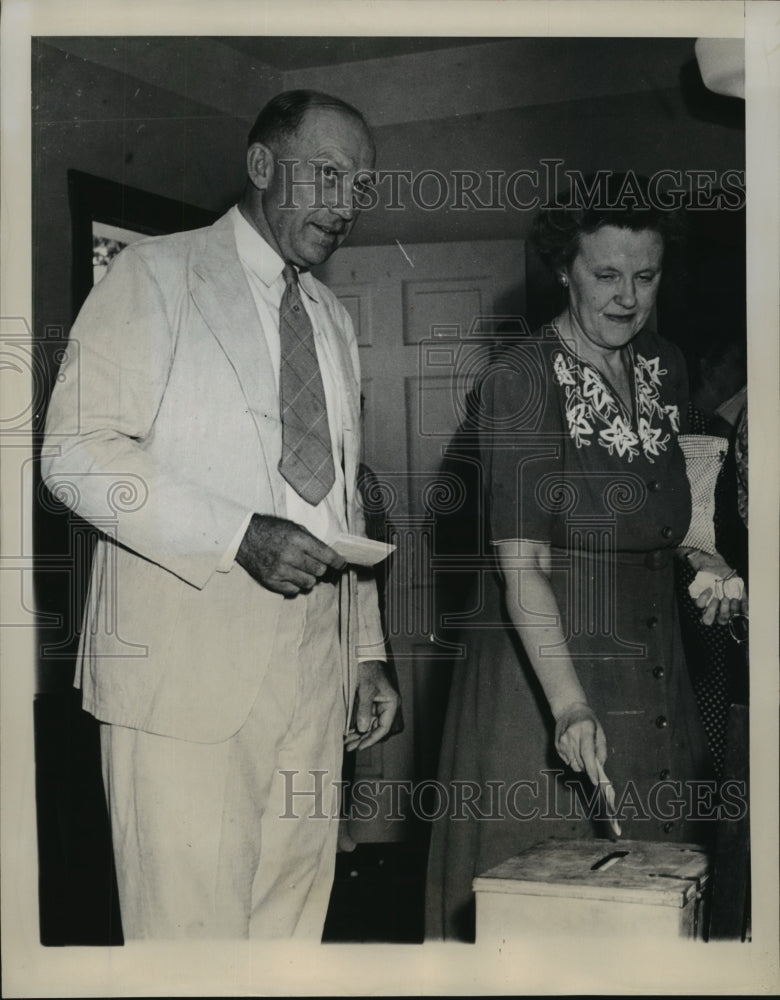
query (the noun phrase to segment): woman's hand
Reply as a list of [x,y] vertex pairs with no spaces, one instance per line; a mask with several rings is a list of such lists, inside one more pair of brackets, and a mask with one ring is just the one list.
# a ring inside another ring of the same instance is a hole
[[555,747],[562,760],[576,772],[585,771],[595,786],[599,784],[598,762],[603,766],[607,758],[607,744],[605,735],[598,718],[587,703],[577,702],[569,706],[556,716],[555,739]]
[[[710,554],[696,550],[692,550],[687,553],[688,561],[697,573],[705,573],[713,576],[713,586],[705,587],[694,598],[697,607],[703,610],[701,621],[708,626],[716,622],[722,625],[728,624],[732,618],[738,615],[747,615],[747,598],[743,582],[720,554]],[[716,592],[716,584],[720,583],[720,593]],[[740,598],[733,595],[741,592]]]

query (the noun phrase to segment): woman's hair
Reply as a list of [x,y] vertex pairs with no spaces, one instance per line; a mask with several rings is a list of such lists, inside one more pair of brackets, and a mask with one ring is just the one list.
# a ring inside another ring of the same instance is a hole
[[315,90],[300,89],[280,93],[269,101],[259,113],[248,135],[248,146],[258,142],[273,148],[279,146],[298,129],[306,112],[312,109],[328,109],[337,111],[352,117],[362,125],[368,137],[373,141],[371,130],[361,112],[343,100]]
[[685,237],[684,214],[679,210],[662,208],[650,197],[648,180],[633,173],[603,173],[584,178],[566,194],[557,198],[554,207],[543,207],[535,218],[530,237],[541,259],[556,273],[571,263],[578,253],[580,236],[590,234],[605,226],[657,232],[662,238],[665,251],[675,247],[680,249]]

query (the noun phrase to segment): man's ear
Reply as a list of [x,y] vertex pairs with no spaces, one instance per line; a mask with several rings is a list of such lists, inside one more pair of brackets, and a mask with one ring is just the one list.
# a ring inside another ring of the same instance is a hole
[[262,143],[257,142],[250,145],[247,151],[247,172],[249,180],[259,191],[267,189],[273,177],[274,169],[274,156],[270,149]]

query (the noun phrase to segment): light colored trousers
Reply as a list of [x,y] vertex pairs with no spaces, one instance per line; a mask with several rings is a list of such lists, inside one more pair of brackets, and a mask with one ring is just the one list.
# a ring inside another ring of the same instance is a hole
[[123,930],[126,938],[321,938],[334,873],[338,816],[338,788],[341,772],[344,715],[338,633],[338,585],[319,583],[310,594],[285,601],[268,670],[246,722],[233,737],[219,744],[193,743],[106,724],[100,726],[104,781],[110,814]]

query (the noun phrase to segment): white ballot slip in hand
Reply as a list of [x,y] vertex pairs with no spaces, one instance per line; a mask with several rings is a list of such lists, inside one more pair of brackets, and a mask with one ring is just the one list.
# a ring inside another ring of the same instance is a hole
[[616,817],[616,812],[615,793],[613,785],[607,776],[601,763],[597,761],[597,765],[599,781],[599,788],[604,798],[607,809],[609,825],[615,837],[619,838],[622,834],[622,829],[620,824]]
[[373,540],[360,536],[347,533],[340,533],[327,543],[331,548],[349,563],[364,566],[373,566],[380,562],[388,556],[395,550],[396,546]]

